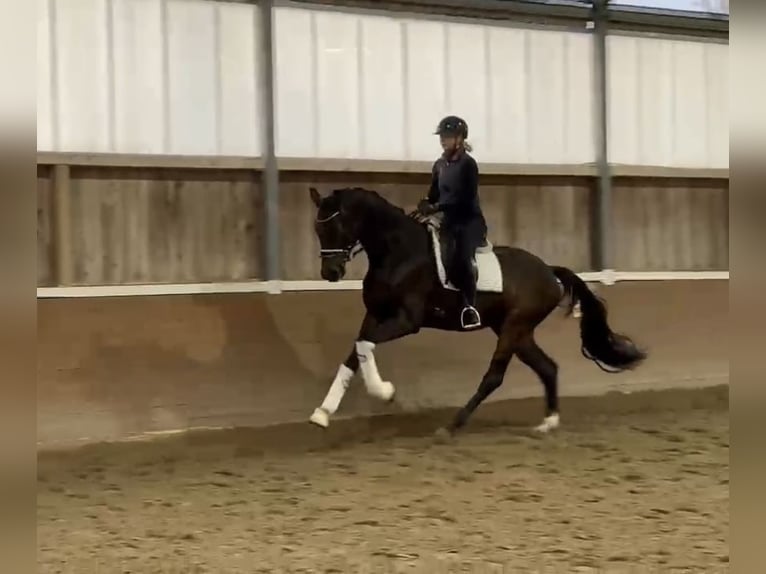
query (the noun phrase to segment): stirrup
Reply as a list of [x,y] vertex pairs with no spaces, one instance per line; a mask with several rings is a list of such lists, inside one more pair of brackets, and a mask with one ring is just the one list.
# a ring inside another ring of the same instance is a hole
[[[481,318],[479,312],[471,305],[464,307],[461,313],[460,320],[461,324],[461,328],[466,329],[470,329],[477,328],[481,326]],[[465,319],[466,313],[471,311],[474,313],[478,321],[475,323],[466,324]]]

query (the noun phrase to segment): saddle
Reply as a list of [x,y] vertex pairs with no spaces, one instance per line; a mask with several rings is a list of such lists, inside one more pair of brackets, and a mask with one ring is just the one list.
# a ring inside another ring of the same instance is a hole
[[[503,280],[501,267],[493,246],[489,239],[485,238],[483,244],[477,247],[472,258],[473,268],[478,292],[492,292],[499,293],[503,292]],[[443,229],[443,214],[439,213],[428,216],[412,215],[426,227],[432,239],[432,247],[436,264],[436,270],[441,283],[445,289],[457,291],[448,279],[448,274],[445,267],[447,263],[451,261],[451,254],[453,246],[453,242],[450,236]]]
[[[436,214],[420,218],[431,232],[435,240],[438,240],[439,252],[442,262],[445,266],[452,261],[452,256],[454,248],[454,242],[452,237],[444,230],[443,225],[444,217],[443,213],[436,213]],[[482,254],[492,254],[494,247],[489,240],[485,237],[482,243],[476,248],[472,259],[474,275],[478,276],[477,255]]]

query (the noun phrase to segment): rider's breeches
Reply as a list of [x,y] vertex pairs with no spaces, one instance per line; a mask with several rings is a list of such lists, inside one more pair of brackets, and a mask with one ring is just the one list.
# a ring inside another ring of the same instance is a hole
[[452,230],[454,242],[450,281],[464,294],[465,304],[475,306],[476,286],[473,268],[473,258],[477,247],[483,242],[486,232],[483,222],[474,220],[463,224],[453,225]]

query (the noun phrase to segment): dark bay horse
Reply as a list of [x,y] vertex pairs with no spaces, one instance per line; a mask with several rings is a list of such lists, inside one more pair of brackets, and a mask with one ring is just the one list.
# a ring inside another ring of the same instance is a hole
[[[335,283],[344,277],[346,263],[362,248],[367,254],[369,267],[363,282],[362,296],[366,311],[355,345],[339,369],[323,403],[311,416],[311,423],[327,427],[355,373],[360,369],[369,394],[384,400],[393,400],[394,386],[380,377],[373,352],[376,345],[417,333],[422,327],[461,332],[460,317],[462,302],[459,295],[444,279],[438,238],[425,222],[417,220],[372,191],[360,188],[337,189],[324,198],[312,187],[309,194],[317,209],[315,228],[320,244],[321,278]],[[451,433],[464,426],[471,414],[501,383],[514,354],[538,375],[545,390],[545,419],[536,429],[544,432],[559,426],[557,379],[558,365],[537,344],[534,337],[535,328],[568,296],[570,312],[579,301],[582,314],[580,322],[581,348],[584,356],[610,372],[619,372],[636,367],[647,356],[626,336],[613,332],[608,325],[605,306],[573,271],[564,267],[550,266],[536,256],[520,248],[494,247],[479,257],[477,307],[482,319],[482,328],[490,328],[499,337],[488,368],[475,393],[457,413],[448,429]]]

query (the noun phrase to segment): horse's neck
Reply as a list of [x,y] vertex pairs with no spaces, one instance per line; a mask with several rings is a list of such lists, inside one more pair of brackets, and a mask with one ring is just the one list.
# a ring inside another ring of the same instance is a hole
[[426,233],[425,228],[402,212],[392,210],[384,213],[372,214],[364,222],[362,235],[360,241],[367,254],[371,264],[381,262],[391,255],[395,255],[400,243],[399,239],[402,235],[416,237],[418,233]]

